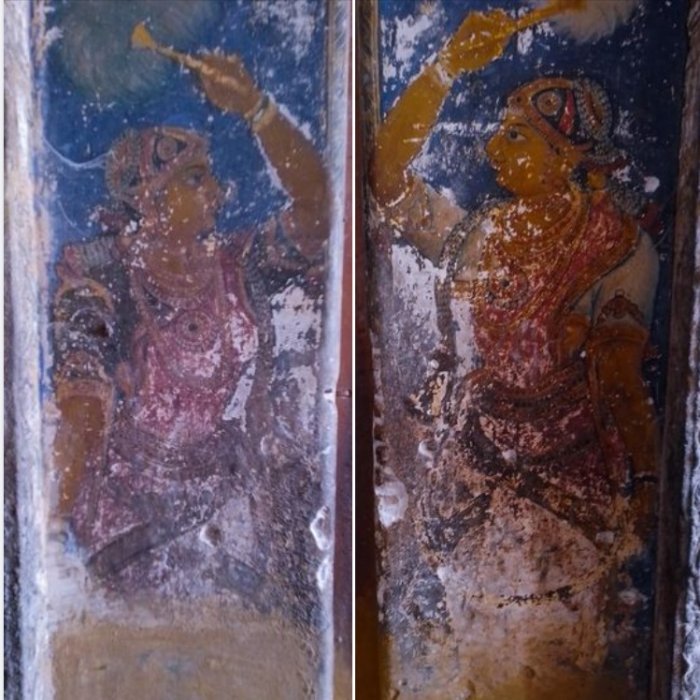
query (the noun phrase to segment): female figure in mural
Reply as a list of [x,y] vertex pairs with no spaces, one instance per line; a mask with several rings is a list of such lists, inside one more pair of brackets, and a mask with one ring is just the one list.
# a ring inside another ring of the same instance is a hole
[[[316,151],[256,85],[238,58],[210,54],[199,57],[201,87],[210,102],[226,112],[243,116],[289,195],[290,204],[278,217],[251,233],[216,239],[213,235],[217,213],[223,201],[222,189],[212,173],[205,138],[191,131],[163,126],[128,132],[110,149],[107,165],[107,184],[112,200],[109,227],[117,232],[85,244],[67,246],[58,267],[59,286],[54,312],[56,347],[55,387],[60,418],[53,450],[60,480],[59,513],[70,519],[79,544],[86,549],[93,569],[124,589],[138,590],[158,582],[147,560],[151,552],[208,521],[233,495],[249,499],[247,476],[261,468],[255,458],[261,446],[248,444],[222,417],[233,396],[256,373],[261,378],[271,342],[267,277],[306,274],[322,255],[327,229],[326,174]],[[271,416],[254,416],[255,406],[247,423],[256,436],[254,423],[269,423]],[[204,539],[215,548],[218,535],[215,528]],[[264,521],[266,510],[262,496],[257,506]],[[173,573],[188,563],[171,561]],[[256,560],[249,560],[247,573],[256,568]],[[248,588],[257,587],[248,575]]]
[[[459,667],[450,691],[481,699],[636,697],[624,659],[636,652],[634,621],[643,598],[627,573],[624,565],[647,544],[652,520],[657,450],[655,415],[641,372],[657,279],[658,258],[648,235],[638,226],[632,200],[610,186],[607,174],[625,163],[611,142],[611,109],[604,91],[588,79],[539,78],[511,93],[500,126],[485,147],[498,182],[511,196],[473,218],[421,181],[409,167],[430,133],[453,82],[464,70],[477,70],[499,56],[516,27],[506,13],[470,14],[433,63],[426,66],[393,107],[379,131],[373,165],[374,192],[387,225],[403,234],[422,254],[447,271],[436,292],[443,340],[431,364],[437,369],[417,403],[429,417],[438,439],[424,494],[418,495],[422,543],[444,586]],[[450,302],[468,300],[477,362],[457,381]],[[446,390],[444,376],[453,378]]]

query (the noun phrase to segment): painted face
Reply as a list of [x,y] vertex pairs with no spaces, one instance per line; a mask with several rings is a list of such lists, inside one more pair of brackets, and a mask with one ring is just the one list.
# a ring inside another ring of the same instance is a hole
[[159,232],[175,241],[185,242],[194,240],[201,234],[211,231],[215,226],[217,214],[223,202],[223,192],[207,161],[190,163],[174,172],[157,195],[157,212]]
[[511,192],[519,196],[532,196],[562,191],[567,188],[574,166],[570,159],[556,151],[535,129],[525,122],[520,115],[507,112],[499,128],[487,143],[486,150],[489,160],[496,173],[498,183]]

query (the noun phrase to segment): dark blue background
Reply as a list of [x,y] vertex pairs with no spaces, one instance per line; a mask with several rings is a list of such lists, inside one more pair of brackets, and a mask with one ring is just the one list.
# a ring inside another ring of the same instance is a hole
[[[609,38],[582,44],[566,38],[535,33],[531,51],[525,55],[518,53],[514,39],[502,57],[478,72],[464,75],[454,87],[443,109],[440,121],[470,121],[476,117],[483,122],[496,122],[507,97],[515,88],[540,76],[557,75],[568,77],[586,76],[600,83],[610,95],[615,114],[621,109],[631,114],[631,136],[615,140],[632,155],[643,174],[657,177],[662,184],[656,194],[664,202],[673,194],[675,182],[686,47],[685,19],[687,12],[686,0],[647,0],[646,6]],[[382,80],[382,108],[385,113],[429,55],[437,51],[457,28],[469,10],[525,8],[527,3],[495,2],[491,0],[441,0],[443,20],[435,29],[424,32],[419,38],[407,78]],[[497,187],[488,163],[464,162],[450,162],[448,168],[434,174],[434,185],[451,187],[461,204],[471,208],[488,193],[496,193]],[[396,49],[395,20],[420,16],[423,0],[380,0],[382,27],[382,49],[390,60]],[[462,140],[465,148],[487,139],[488,133],[478,138]],[[430,149],[441,149],[441,144],[431,143]]]
[[[194,128],[210,138],[214,171],[221,180],[236,180],[238,198],[226,206],[221,216],[221,231],[234,231],[263,220],[285,202],[285,197],[271,182],[264,160],[248,128],[239,117],[224,114],[202,99],[193,76],[172,66],[159,88],[139,99],[129,99],[103,104],[76,86],[67,73],[61,58],[59,41],[49,48],[42,78],[45,137],[54,149],[72,161],[85,162],[105,152],[126,129],[168,124]],[[311,0],[315,13],[315,24],[308,51],[298,62],[288,49],[289,27],[285,27],[286,35],[275,24],[255,22],[251,0],[219,0],[220,19],[196,38],[175,47],[183,51],[220,49],[226,53],[239,54],[259,85],[287,109],[298,123],[307,125],[316,146],[322,151],[325,144],[325,3],[321,0]],[[48,150],[39,165],[44,175],[56,181],[56,191],[52,203],[54,255],[66,241],[83,239],[97,233],[89,218],[95,207],[108,200],[103,170],[77,170],[66,165]],[[55,11],[48,15],[48,27],[59,26],[75,0],[60,0],[54,4]]]

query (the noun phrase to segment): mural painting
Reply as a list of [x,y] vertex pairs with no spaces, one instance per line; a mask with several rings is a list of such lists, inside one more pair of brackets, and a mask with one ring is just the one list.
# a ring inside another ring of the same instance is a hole
[[[43,123],[41,169],[51,230],[47,402],[56,406],[50,437],[52,512],[50,516],[47,575],[53,591],[50,595],[54,698],[111,697],[117,676],[125,697],[140,697],[147,686],[155,697],[316,697],[324,681],[323,632],[329,625],[322,597],[328,585],[332,513],[325,504],[318,410],[331,194],[327,162],[327,28],[334,5],[313,0],[278,3],[231,0],[100,2],[59,1],[34,3]],[[281,660],[274,671],[258,655],[262,647]]]
[[[653,560],[664,337],[667,310],[669,237],[683,67],[683,7],[660,11],[636,2],[553,2],[503,9],[491,2],[400,3],[379,1],[376,26],[381,48],[376,61],[381,122],[377,127],[369,183],[374,200],[375,290],[385,290],[377,305],[380,406],[377,497],[382,536],[382,593],[386,697],[505,699],[546,698],[648,698],[653,602]],[[663,68],[650,64],[643,51],[653,45],[669,54]]]

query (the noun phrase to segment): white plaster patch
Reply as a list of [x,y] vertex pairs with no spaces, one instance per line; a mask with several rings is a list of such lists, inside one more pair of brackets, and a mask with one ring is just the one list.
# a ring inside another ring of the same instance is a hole
[[455,378],[458,379],[464,376],[475,367],[476,351],[471,316],[471,305],[469,301],[453,295],[450,301],[455,334],[455,348],[456,354],[459,359],[455,371]]
[[[446,17],[442,3],[438,2],[424,3],[420,13],[403,18],[395,18],[392,23],[382,19],[381,30],[384,39],[394,32],[395,38],[395,46],[391,62],[385,57],[383,64],[383,76],[385,80],[391,78],[406,79],[413,66],[416,52],[421,45],[428,43],[431,38],[436,40],[442,36],[442,30]],[[386,57],[393,52],[383,52]]]
[[516,463],[517,459],[517,454],[516,450],[512,449],[506,449],[501,452],[501,455],[505,462],[512,465]]
[[292,350],[302,352],[313,349],[316,334],[312,332],[320,326],[321,314],[314,299],[308,296],[301,287],[293,284],[272,297],[273,321],[275,329],[275,356],[285,350]]
[[331,566],[331,560],[329,556],[325,556],[322,560],[316,572],[316,583],[319,591],[322,592],[326,589],[330,578]]
[[415,249],[407,246],[393,246],[392,251],[392,268],[394,276],[394,286],[397,293],[409,308],[413,309],[415,314],[411,320],[412,324],[419,323],[423,326],[437,338],[438,333],[435,309],[435,302],[434,289],[437,276],[437,269],[428,261],[420,256]]
[[453,190],[447,187],[442,187],[439,194],[445,198],[453,204],[456,204],[456,196]]
[[644,189],[645,193],[649,194],[653,194],[660,186],[660,182],[658,178],[651,176],[649,176],[644,178]]
[[527,55],[531,52],[534,40],[534,32],[532,28],[527,28],[517,34],[517,50],[520,55]]
[[408,494],[405,486],[400,480],[392,480],[384,483],[375,487],[375,493],[377,497],[377,509],[380,522],[384,528],[388,528],[402,520],[408,507]]
[[422,34],[430,29],[432,22],[430,17],[426,15],[421,15],[417,16],[410,16],[404,19],[396,19],[396,49],[395,60],[398,65],[399,76],[403,78],[410,67],[418,43]]
[[629,165],[626,165],[625,167],[615,170],[612,174],[613,178],[621,182],[627,183],[631,183],[631,169]]
[[[690,523],[690,583],[695,585],[688,585],[688,595],[685,607],[684,641],[682,653],[686,664],[686,671],[683,678],[684,699],[696,698],[700,689],[700,597],[699,593],[700,573],[700,468],[698,468],[698,455],[700,455],[700,431],[697,426],[700,421],[700,373],[697,360],[700,356],[700,286],[695,285],[694,291],[690,355],[692,359],[692,379],[686,403],[686,422],[685,431],[687,448],[685,454],[684,466],[686,477],[683,502],[687,504],[684,515]],[[695,268],[700,270],[700,240],[697,240],[695,252]]]
[[331,547],[333,541],[329,507],[324,505],[318,510],[311,523],[310,529],[316,545],[320,551],[328,551]]
[[621,110],[619,111],[617,124],[615,130],[615,135],[622,139],[631,139],[633,135],[632,128],[634,119],[632,113],[628,110]]
[[425,463],[426,467],[430,468],[434,466],[435,458],[435,451],[429,440],[422,440],[418,446],[418,455],[421,460]]
[[259,2],[253,3],[252,10],[253,16],[257,22],[271,26],[283,36],[282,47],[293,56],[297,62],[301,61],[309,50],[313,38],[316,20],[315,13],[317,3],[310,0],[284,0],[284,2],[275,1]]
[[228,404],[225,409],[222,417],[224,421],[239,420],[242,430],[246,430],[246,415],[245,408],[252,388],[255,372],[255,361],[248,365],[248,366],[237,384],[236,389]]

